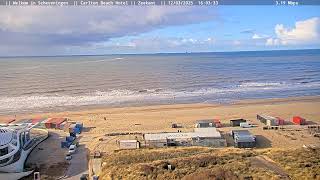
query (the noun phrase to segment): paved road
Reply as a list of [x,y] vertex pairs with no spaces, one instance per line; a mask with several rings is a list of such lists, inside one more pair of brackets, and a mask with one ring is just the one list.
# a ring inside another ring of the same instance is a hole
[[255,156],[250,158],[252,163],[254,167],[259,167],[267,169],[272,171],[281,176],[282,179],[290,179],[289,175],[280,167],[275,163],[270,160],[270,159],[263,156]]
[[79,180],[82,174],[87,173],[88,173],[88,166],[87,161],[88,163],[87,156],[87,151],[84,145],[80,145],[77,149],[77,151],[76,153],[72,155],[72,159],[69,161],[70,163],[69,167],[66,174],[66,178],[64,179],[71,180]]

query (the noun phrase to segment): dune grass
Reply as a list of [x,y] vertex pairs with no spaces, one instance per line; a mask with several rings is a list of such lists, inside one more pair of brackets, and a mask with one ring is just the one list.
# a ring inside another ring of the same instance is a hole
[[278,150],[274,150],[269,152],[265,152],[265,156],[266,155],[272,159],[277,163],[294,179],[304,180],[316,179],[320,180],[320,149],[306,149],[300,148],[300,149]]
[[[216,149],[201,147],[179,147],[177,148],[145,149],[120,151],[103,158],[104,166],[100,177],[103,179],[183,179],[187,180],[196,179],[269,179],[279,179],[280,177],[274,172],[265,168],[255,167],[251,164],[250,158],[255,156],[262,155],[269,157],[293,179],[320,179],[320,165],[319,161],[320,154],[320,150],[308,150],[304,149],[292,150],[275,149],[257,150],[249,150],[229,148],[223,149]],[[171,165],[172,170],[168,169],[168,165]]]

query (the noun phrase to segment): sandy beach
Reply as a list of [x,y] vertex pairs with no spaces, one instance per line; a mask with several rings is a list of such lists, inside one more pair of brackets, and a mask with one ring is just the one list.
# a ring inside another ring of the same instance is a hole
[[[173,122],[182,123],[186,125],[192,125],[195,120],[215,118],[219,119],[223,122],[227,122],[229,119],[243,117],[241,118],[255,119],[256,113],[265,113],[274,116],[279,116],[285,119],[288,119],[295,115],[299,115],[303,116],[307,119],[320,122],[319,116],[320,114],[320,96],[308,96],[306,97],[269,99],[249,100],[243,100],[235,102],[231,104],[185,104],[163,105],[141,106],[114,108],[95,108],[95,109],[88,107],[87,110],[69,111],[56,112],[38,113],[28,113],[20,114],[17,112],[15,116],[11,115],[4,115],[0,116],[0,122],[4,122],[9,119],[21,119],[41,117],[68,117],[68,118],[84,122],[88,126],[96,126],[98,129],[103,128],[104,130],[121,131],[125,130],[128,131],[141,130],[141,128],[130,126],[139,123],[142,125],[144,130],[168,129],[167,125]],[[107,120],[103,120],[105,116]]]
[[[17,115],[17,119],[40,117],[67,117],[75,121],[79,121],[83,122],[85,127],[87,127],[87,131],[83,134],[85,139],[88,139],[88,149],[97,149],[98,139],[108,133],[119,132],[150,132],[177,131],[171,128],[171,123],[179,123],[183,125],[182,131],[190,131],[194,126],[195,121],[201,119],[211,119],[215,118],[220,119],[222,123],[229,124],[229,120],[235,118],[244,118],[255,123],[259,123],[256,119],[256,115],[260,113],[283,118],[288,121],[292,119],[293,116],[298,115],[303,117],[312,123],[320,123],[320,97],[316,96],[314,97],[306,97],[279,99],[252,100],[240,101],[233,104],[224,105],[214,104],[184,104],[170,105],[148,106],[134,107],[112,108],[104,108],[76,111],[54,112],[39,114],[21,114]],[[272,147],[296,146],[298,141],[290,143],[284,144],[280,141],[271,142]],[[255,135],[259,134],[264,135],[264,132],[260,128],[251,130]],[[9,116],[1,116],[2,122],[11,117]],[[229,130],[227,127],[220,130],[226,132]],[[271,136],[265,135],[268,138],[282,138]],[[93,141],[89,141],[92,137]]]
[[[263,150],[270,151],[267,149],[286,151],[292,149],[300,149],[305,145],[320,145],[320,139],[311,135],[308,131],[307,126],[294,125],[290,122],[293,116],[298,115],[305,118],[308,124],[320,124],[320,96],[314,96],[312,97],[304,97],[280,99],[267,99],[239,101],[232,104],[183,104],[133,107],[111,108],[103,108],[73,111],[57,112],[52,112],[37,114],[17,114],[16,119],[20,119],[46,117],[67,117],[72,121],[80,121],[84,123],[84,129],[78,139],[83,150],[89,153],[99,151],[108,157],[112,154],[116,156],[119,148],[117,141],[122,140],[135,139],[142,140],[142,133],[153,132],[177,132],[177,130],[171,127],[172,123],[178,123],[182,125],[181,132],[189,132],[193,131],[195,121],[202,119],[220,119],[224,127],[218,129],[227,140],[228,146],[234,146],[228,140],[230,130],[241,129],[240,127],[230,127],[229,120],[236,118],[244,118],[259,126],[247,129],[257,137],[257,150]],[[37,149],[32,152],[27,163],[39,167],[42,174],[46,177],[59,177],[65,175],[67,166],[64,159],[67,150],[60,148],[60,141],[69,134],[61,130],[51,129],[49,131],[50,136],[49,139],[40,144]],[[285,130],[263,130],[264,124],[256,120],[256,114],[267,114],[273,116],[280,117],[286,120]],[[14,117],[10,116],[1,116],[0,121],[2,123]],[[126,135],[106,136],[111,133],[135,133],[130,135]]]

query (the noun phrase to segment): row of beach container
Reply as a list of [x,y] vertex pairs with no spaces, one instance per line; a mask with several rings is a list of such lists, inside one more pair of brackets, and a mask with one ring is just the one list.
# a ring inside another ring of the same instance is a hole
[[195,126],[195,128],[203,128],[214,127],[218,128],[222,127],[222,125],[219,119],[207,119],[203,120],[197,120]]
[[[263,123],[267,125],[268,126],[276,126],[285,125],[285,120],[278,117],[274,117],[266,115],[259,115],[258,113],[257,117],[257,121],[258,120]],[[295,116],[292,118],[292,122],[295,124],[300,125],[304,125],[306,124],[306,120],[303,118],[299,116]]]
[[24,119],[14,122],[17,124],[22,124],[26,123],[36,125],[34,126],[40,128],[53,129],[58,129],[66,131],[64,132],[80,134],[82,132],[83,128],[83,123],[79,122],[72,122],[67,118],[61,117],[63,118],[42,118]]
[[[267,115],[261,114],[257,114],[257,120],[267,125],[268,126],[280,126],[285,125],[285,120],[279,117],[275,117]],[[222,124],[220,120],[218,119],[207,119],[203,120],[200,120],[196,121],[195,126],[195,128],[201,128],[214,127],[218,128],[222,127]],[[230,122],[230,126],[234,127],[238,126],[243,127],[256,127],[257,125],[251,123],[245,119],[240,118],[238,119],[231,119]],[[306,120],[303,118],[299,116],[294,116],[292,119],[292,123],[299,125],[304,125],[306,124]],[[175,123],[176,124],[172,124],[172,128],[175,128],[182,127]]]
[[77,144],[76,138],[77,134],[81,134],[83,130],[83,123],[81,122],[72,122],[67,118],[61,117],[63,118],[34,118],[30,119],[12,120],[6,122],[6,124],[28,124],[37,128],[54,129],[59,129],[69,133],[69,137],[68,135],[65,140],[61,142],[61,146],[62,148],[67,147],[67,148],[72,144]]
[[278,117],[274,117],[266,115],[259,115],[258,113],[257,117],[257,121],[258,120],[263,123],[269,126],[276,126],[283,125],[285,124],[284,120]]
[[70,122],[69,119],[65,118],[49,118],[39,123],[39,125],[38,126],[49,129],[58,129],[63,130],[66,132],[71,133],[75,133],[79,134],[82,132],[83,128],[83,123],[79,122]]
[[[279,117],[274,117],[267,115],[262,114],[258,114],[256,119],[268,126],[278,126],[285,125],[285,120]],[[217,119],[209,119],[207,120],[198,120],[196,123],[195,127],[197,128],[214,127],[218,127],[216,128],[222,127],[222,123]],[[241,119],[234,119],[230,120],[230,126],[234,127],[238,126],[243,127],[240,125],[246,125],[252,127],[256,126],[251,124],[251,123],[244,119],[240,118]],[[306,120],[303,118],[298,116],[294,116],[292,120],[293,123],[299,125],[304,125],[306,124]]]

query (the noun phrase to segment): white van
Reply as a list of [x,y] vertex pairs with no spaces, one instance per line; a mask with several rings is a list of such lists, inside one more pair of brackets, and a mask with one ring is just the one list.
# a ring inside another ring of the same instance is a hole
[[76,151],[76,145],[70,145],[68,153],[69,152],[71,154],[75,153]]
[[242,122],[241,124],[240,122],[240,127],[245,128],[249,128],[254,127],[251,123],[247,122]]

